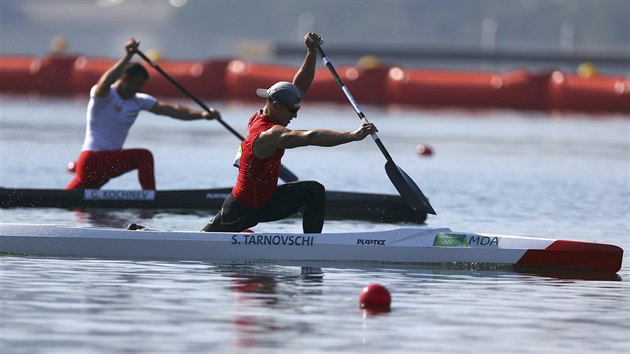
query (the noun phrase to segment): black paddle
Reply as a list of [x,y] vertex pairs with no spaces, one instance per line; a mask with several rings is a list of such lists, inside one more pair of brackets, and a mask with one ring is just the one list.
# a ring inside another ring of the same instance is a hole
[[[412,209],[436,215],[436,213],[426,197],[412,179],[401,169],[395,164],[391,156],[386,149],[376,133],[372,133],[371,136],[387,160],[385,167],[386,172],[391,181],[405,201]],[[322,49],[320,45],[316,45],[316,49],[321,56],[324,63],[331,73],[349,100],[361,120],[369,122],[348,89],[343,82],[330,61]]]
[[[136,50],[136,53],[157,71],[161,74],[181,91],[194,101],[207,112],[210,112],[210,108],[202,101],[191,93],[184,87],[175,80],[169,75],[165,71],[149,58],[140,50]],[[293,173],[281,164],[280,177],[284,182],[290,182],[297,181],[298,177]],[[234,135],[242,141],[244,140],[244,137],[230,126],[224,121],[220,117],[215,119],[220,123]]]

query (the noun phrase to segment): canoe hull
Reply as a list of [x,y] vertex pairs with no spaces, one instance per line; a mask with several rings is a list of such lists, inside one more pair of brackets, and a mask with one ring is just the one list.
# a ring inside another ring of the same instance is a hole
[[451,263],[465,263],[507,265],[518,267],[550,268],[615,273],[621,268],[623,250],[617,246],[595,243],[514,236],[503,236],[454,231],[447,228],[423,227],[404,228],[384,231],[313,234],[264,233],[206,233],[194,231],[132,231],[121,229],[56,225],[0,224],[0,253],[12,254],[119,259],[164,259],[198,261],[270,261],[377,262],[404,264]]
[[[186,190],[160,190],[156,191],[136,190],[126,190],[84,189],[72,190],[48,189],[22,189],[0,188],[0,207],[12,208],[101,208],[166,209],[190,209],[216,211],[220,209],[225,197],[231,192],[231,188],[202,189]],[[347,219],[364,220],[378,222],[386,222],[423,224],[426,220],[426,213],[413,210],[404,201],[400,196],[381,194],[346,192],[338,191],[326,191],[326,219]]]

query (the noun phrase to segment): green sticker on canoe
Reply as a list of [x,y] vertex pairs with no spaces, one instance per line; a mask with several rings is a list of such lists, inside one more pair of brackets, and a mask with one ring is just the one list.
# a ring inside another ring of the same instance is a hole
[[461,248],[465,248],[469,246],[467,240],[466,234],[456,234],[450,233],[440,232],[436,234],[433,244],[434,247],[440,247]]

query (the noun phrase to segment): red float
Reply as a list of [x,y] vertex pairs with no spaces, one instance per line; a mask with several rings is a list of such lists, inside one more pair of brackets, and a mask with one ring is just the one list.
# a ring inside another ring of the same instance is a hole
[[256,89],[261,88],[267,88],[279,81],[292,81],[295,74],[296,68],[264,64],[248,63],[241,60],[233,60],[228,63],[225,76],[227,96],[225,98],[232,100],[254,101],[261,100],[256,94]]
[[54,96],[67,96],[70,92],[71,87],[69,83],[75,60],[78,58],[75,56],[59,56],[52,55],[41,58],[40,67],[36,74],[38,91],[40,94]]
[[387,94],[390,103],[395,103],[435,108],[440,107],[485,108],[503,108],[525,110],[543,110],[547,108],[546,93],[549,74],[533,75],[523,70],[512,71],[504,73],[441,71],[419,70],[415,69],[411,70],[394,67],[389,72],[387,84]]
[[610,77],[596,76],[588,78],[584,78],[577,75],[566,74],[556,71],[551,75],[551,79],[549,83],[549,108],[553,111],[598,112],[613,112],[626,114],[630,113],[630,79],[618,77]]
[[38,83],[35,73],[39,71],[41,63],[38,59],[28,57],[16,56],[11,56],[7,57],[0,57],[0,92],[12,94],[17,93],[29,94],[30,93],[37,93],[38,89]]
[[376,310],[381,309],[385,310],[390,308],[391,302],[391,297],[390,293],[388,289],[382,285],[377,283],[371,283],[364,287],[360,295],[359,300],[360,307],[366,309],[374,309]]
[[[224,75],[227,61],[206,62],[196,61],[165,61],[156,63],[178,83],[195,96],[200,98],[212,100],[220,99],[224,98],[224,84],[225,80]],[[157,96],[164,96],[180,98],[188,98],[181,90],[159,73],[149,67],[150,79],[143,90],[148,93]]]
[[431,156],[433,153],[433,151],[431,147],[427,145],[423,145],[421,144],[417,146],[417,153],[422,156]]
[[[364,69],[351,66],[343,66],[336,69],[341,78],[344,83],[352,93],[353,97],[361,104],[368,104],[383,105],[388,103],[388,99],[386,91],[386,83],[390,67],[376,67]],[[347,103],[347,98],[339,86],[334,78],[326,68],[317,69],[314,80],[307,97],[309,100],[331,102]]]
[[79,56],[74,62],[73,69],[70,75],[69,82],[69,93],[79,95],[84,95],[87,97],[92,86],[94,86],[102,75],[104,73],[115,64],[117,60],[109,58],[90,58],[83,56]]
[[[346,66],[336,69],[358,103],[379,105],[398,104],[432,108],[450,107],[472,109],[489,109],[500,108],[520,110],[619,113],[630,114],[630,78],[595,75],[586,77],[558,72],[534,74],[524,70],[516,70],[503,73],[463,71],[444,71],[402,68],[376,65],[368,67]],[[255,89],[268,87],[278,81],[292,81],[297,67],[251,63],[240,60],[218,59],[207,61],[160,61],[159,66],[192,94],[206,100],[222,100],[255,101],[259,99],[255,93]],[[17,56],[0,56],[0,93],[19,94],[35,94],[61,96],[74,95],[86,95],[103,73],[115,63],[116,59],[50,55],[40,58]],[[318,68],[306,101],[346,103],[347,99],[326,68]],[[179,89],[146,64],[151,76],[145,91],[156,96],[186,98]]]

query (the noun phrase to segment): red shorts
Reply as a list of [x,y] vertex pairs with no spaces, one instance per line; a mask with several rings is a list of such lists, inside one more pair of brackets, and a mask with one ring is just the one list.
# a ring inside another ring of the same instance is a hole
[[97,189],[101,187],[111,179],[119,176],[133,170],[137,169],[139,181],[142,189],[149,189],[154,190],[156,187],[154,171],[154,160],[151,152],[145,149],[128,149],[124,150],[104,151],[82,151],[76,163],[76,175],[72,181],[66,186],[66,189],[89,188]]

